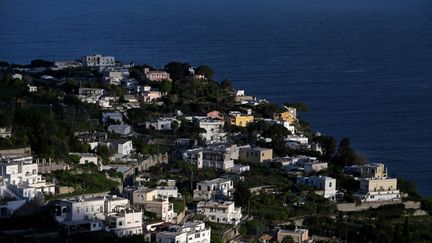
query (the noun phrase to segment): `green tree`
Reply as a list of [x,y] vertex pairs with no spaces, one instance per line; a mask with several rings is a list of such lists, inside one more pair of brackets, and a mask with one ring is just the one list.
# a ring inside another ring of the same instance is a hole
[[99,145],[96,149],[96,154],[100,156],[104,162],[108,162],[109,161],[109,157],[113,155],[114,154],[107,146],[103,145]]
[[339,147],[337,152],[335,156],[334,157],[333,162],[338,165],[341,166],[351,165],[355,163],[356,156],[354,150],[351,145],[351,143],[349,139],[344,137],[339,144]]
[[164,67],[166,71],[170,74],[171,79],[176,80],[180,80],[189,75],[189,69],[191,66],[191,65],[187,63],[177,62],[170,62]]
[[161,83],[160,88],[161,92],[166,92],[168,94],[171,92],[172,88],[172,81],[167,80],[163,80]]
[[212,68],[206,65],[201,65],[197,67],[195,71],[196,74],[203,75],[207,78],[210,79],[213,77],[214,71]]
[[234,195],[234,200],[236,205],[243,207],[244,207],[248,206],[249,200],[251,196],[251,194],[247,186],[243,183],[238,183],[235,188],[237,188],[236,189],[233,195]]
[[314,141],[319,143],[323,151],[323,159],[329,161],[336,151],[337,143],[336,139],[334,137],[328,136],[318,136],[313,139]]
[[308,112],[309,110],[308,106],[304,103],[302,102],[296,102],[294,103],[284,103],[284,105],[288,107],[292,107],[297,109],[297,111],[302,112]]
[[288,235],[284,236],[284,237],[282,241],[282,243],[295,243],[294,239],[291,237],[293,236]]
[[40,67],[44,67],[46,68],[54,66],[54,63],[53,62],[40,59],[36,59],[31,61],[31,66],[35,68]]

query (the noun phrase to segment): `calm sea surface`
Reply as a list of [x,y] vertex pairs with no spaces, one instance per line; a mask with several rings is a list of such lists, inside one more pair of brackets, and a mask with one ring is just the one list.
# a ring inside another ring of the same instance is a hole
[[391,174],[415,180],[420,193],[432,196],[432,1],[428,0],[307,0],[230,0],[72,0],[0,0],[0,60],[18,63],[27,63],[36,58],[55,60],[76,59],[83,55],[94,53],[112,55],[121,60],[152,64],[159,67],[173,60],[189,62],[194,65],[207,64],[215,68],[217,78],[222,79],[226,77],[232,80],[237,88],[244,88],[250,93],[275,102],[304,101],[310,106],[310,112],[303,115],[320,132],[339,137],[346,136],[352,139],[354,147],[373,161],[387,163]]

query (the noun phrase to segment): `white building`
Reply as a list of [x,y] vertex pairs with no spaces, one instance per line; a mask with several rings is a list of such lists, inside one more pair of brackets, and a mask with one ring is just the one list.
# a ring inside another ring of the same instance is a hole
[[233,195],[234,188],[233,181],[227,178],[216,178],[218,179],[208,180],[202,181],[197,183],[196,188],[193,192],[193,200],[221,200],[230,199]]
[[245,91],[243,90],[237,90],[236,92],[236,96],[245,96]]
[[250,171],[250,166],[248,165],[236,164],[235,163],[233,167],[228,170],[233,173],[240,174],[245,172]]
[[146,121],[145,124],[146,129],[150,129],[152,128],[159,131],[167,131],[172,130],[172,124],[173,122],[177,122],[178,125],[180,125],[180,121],[177,120],[177,119],[169,117],[160,117],[160,118],[150,121]]
[[287,121],[283,120],[278,120],[280,121],[275,121],[277,122],[275,123],[283,126],[289,131],[293,134],[294,134],[296,129],[295,130],[295,126],[291,124]]
[[113,232],[120,237],[129,235],[142,234],[142,211],[135,211],[128,207],[129,202],[127,199],[114,196],[106,196],[104,197],[92,197],[88,198],[60,200],[53,202],[53,205],[55,220],[60,223],[66,228],[78,226],[85,231],[97,231],[104,230],[109,232]]
[[204,222],[196,221],[194,222],[188,222],[182,225],[176,225],[169,227],[167,231],[160,232],[156,234],[156,242],[159,243],[210,243],[211,237],[211,229],[206,227]]
[[183,159],[188,162],[194,165],[198,168],[211,168],[217,170],[222,170],[229,171],[234,165],[234,161],[231,157],[231,155],[224,150],[214,150],[208,149],[198,148],[196,149],[192,149],[188,150],[183,153]]
[[226,139],[226,134],[223,130],[224,124],[225,122],[221,120],[211,119],[204,119],[198,121],[198,126],[206,131],[206,132],[200,134],[201,138],[207,143],[217,143],[224,142]]
[[110,148],[116,151],[117,154],[120,155],[126,156],[131,154],[133,150],[133,145],[131,140],[121,139],[119,140],[108,140],[104,142],[99,143],[97,144],[105,145]]
[[0,196],[3,197],[9,196],[17,199],[17,200],[24,199],[30,200],[39,195],[43,194],[47,195],[55,193],[55,184],[49,183],[38,174],[38,165],[33,162],[33,157],[29,156],[27,157],[18,157],[0,158],[0,178],[3,182],[4,186]]
[[120,237],[134,235],[143,234],[143,228],[142,226],[143,222],[143,215],[142,211],[136,211],[130,208],[126,207],[118,207],[113,210],[113,213],[110,213],[105,216],[106,231],[112,232],[116,234],[116,235]]
[[27,88],[28,86],[28,91],[31,92],[37,92],[38,91],[38,87],[34,85],[29,85],[28,83]]
[[132,130],[130,125],[122,124],[120,125],[112,125],[108,126],[108,132],[115,133],[120,135],[124,135],[125,136],[130,134]]
[[20,74],[16,73],[12,75],[13,80],[14,79],[17,79],[22,80],[23,77],[22,74]]
[[175,186],[157,186],[156,188],[158,196],[161,197],[172,198],[179,198],[178,188]]
[[78,155],[80,157],[79,162],[79,164],[84,165],[82,164],[87,164],[92,163],[96,165],[99,165],[99,157],[94,153],[71,153],[69,154]]
[[324,176],[312,176],[310,177],[298,177],[297,179],[297,183],[300,184],[310,185],[317,189],[320,195],[321,194],[324,198],[328,198],[333,201],[336,200],[336,196],[337,192],[336,187],[336,179],[330,177]]
[[207,202],[199,202],[197,205],[197,212],[206,216],[209,221],[217,223],[230,224],[236,225],[240,223],[241,217],[242,219],[241,207],[235,207],[234,201],[215,202],[217,201],[209,201]]
[[95,67],[107,67],[114,66],[115,64],[115,58],[111,56],[104,56],[97,54],[89,56],[87,56],[83,57],[82,60],[81,60],[84,66]]

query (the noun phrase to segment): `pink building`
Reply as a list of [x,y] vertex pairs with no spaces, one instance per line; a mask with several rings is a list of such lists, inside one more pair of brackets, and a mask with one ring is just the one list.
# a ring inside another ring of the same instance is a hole
[[144,102],[151,102],[156,100],[162,97],[162,93],[159,91],[145,91],[140,95],[140,99]]
[[218,111],[215,110],[215,111],[208,112],[207,115],[208,118],[215,119],[224,120],[224,117],[222,113]]
[[159,70],[154,71],[150,71],[149,67],[144,69],[144,73],[146,77],[146,79],[147,79],[151,81],[158,81],[167,80],[171,81],[169,73],[168,73],[165,71],[157,71]]

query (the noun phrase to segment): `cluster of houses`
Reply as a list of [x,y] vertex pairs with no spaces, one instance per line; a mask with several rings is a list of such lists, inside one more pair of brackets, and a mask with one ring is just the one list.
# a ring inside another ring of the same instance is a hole
[[[149,86],[141,86],[129,76],[130,65],[119,65],[114,57],[97,55],[83,57],[81,62],[56,62],[55,70],[80,66],[97,67],[102,74],[104,83],[126,86],[129,93],[120,99],[100,88],[79,88],[77,96],[81,101],[99,105],[103,111],[100,121],[106,128],[106,132],[94,131],[76,132],[75,136],[78,140],[89,145],[94,152],[103,145],[113,151],[113,155],[108,159],[112,162],[126,162],[123,167],[117,167],[118,172],[129,172],[134,178],[135,185],[122,188],[121,197],[109,195],[97,196],[82,196],[51,201],[50,205],[54,217],[66,233],[101,231],[112,232],[121,237],[131,235],[143,234],[148,241],[164,243],[165,242],[210,242],[211,230],[203,221],[187,221],[184,212],[176,212],[173,201],[182,199],[174,180],[160,180],[154,188],[145,186],[146,178],[141,178],[134,170],[139,161],[132,139],[135,133],[132,126],[126,122],[125,110],[139,106],[140,102],[158,102],[165,94]],[[184,120],[192,122],[196,128],[200,128],[200,146],[191,142],[189,138],[176,139],[178,157],[198,169],[205,168],[225,173],[223,177],[198,182],[193,191],[194,213],[203,216],[205,221],[229,225],[238,226],[243,220],[242,208],[234,204],[233,195],[235,189],[233,177],[246,173],[251,170],[251,164],[281,164],[284,172],[297,175],[297,184],[310,186],[321,196],[335,202],[343,198],[344,192],[337,189],[336,179],[315,174],[328,169],[328,163],[311,156],[300,155],[281,157],[275,157],[271,148],[231,143],[225,126],[246,127],[250,124],[259,121],[283,126],[289,132],[283,142],[286,147],[295,150],[322,152],[319,144],[313,143],[297,129],[297,109],[285,106],[285,111],[276,114],[270,119],[255,118],[252,109],[235,110],[224,113],[214,110],[200,116],[185,116],[179,111],[173,116],[161,116],[150,119],[141,124],[143,128],[163,132],[171,131],[181,126]],[[11,198],[8,204],[0,206],[2,215],[10,215],[25,203],[42,195],[55,194],[55,185],[44,180],[38,172],[38,165],[31,156],[8,156],[0,158],[0,198]],[[363,202],[392,201],[401,200],[401,195],[397,187],[397,179],[387,177],[387,170],[383,164],[373,163],[345,167],[344,173],[359,181],[360,185],[356,197]],[[307,229],[296,228],[290,230],[281,228],[276,235],[263,234],[258,242],[282,242],[285,236],[291,236],[295,242],[312,242]],[[100,157],[93,153],[70,153],[78,158],[78,165],[95,164],[101,170],[113,169],[110,165],[104,165]],[[146,80],[154,82],[171,81],[170,75],[166,71],[143,69]],[[254,106],[266,101],[247,96],[243,90],[238,90],[235,94],[235,100],[238,104]],[[11,137],[11,127],[0,128],[0,138]],[[146,170],[151,166],[160,164],[158,160],[141,166],[139,170]],[[148,214],[154,215],[158,220],[150,222]],[[271,143],[271,139],[257,135],[261,139]],[[109,139],[108,134],[115,134],[116,139]],[[197,74],[196,78],[206,78]],[[195,75],[193,68],[190,72]]]

